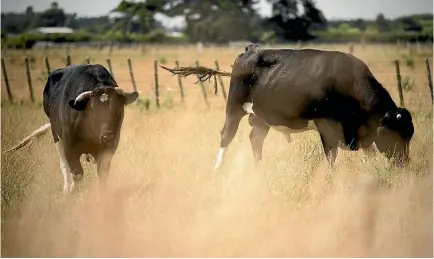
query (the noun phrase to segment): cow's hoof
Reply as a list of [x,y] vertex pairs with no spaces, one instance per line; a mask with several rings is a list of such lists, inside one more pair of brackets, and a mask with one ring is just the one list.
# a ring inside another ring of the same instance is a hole
[[72,175],[73,183],[71,184],[74,184],[76,182],[80,182],[83,178],[83,174],[74,174]]

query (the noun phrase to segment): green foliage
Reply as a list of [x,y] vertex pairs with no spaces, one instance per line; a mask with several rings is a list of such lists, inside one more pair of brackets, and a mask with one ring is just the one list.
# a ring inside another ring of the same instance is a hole
[[388,20],[381,14],[379,14],[375,21],[357,20],[349,20],[329,21],[327,30],[316,31],[317,38],[321,41],[335,42],[358,41],[364,40],[366,42],[384,42],[395,43],[398,39],[402,42],[414,42],[418,41],[420,42],[433,41],[433,18],[432,14],[416,15],[401,17],[394,20]]
[[[111,11],[121,13],[122,17],[112,18],[108,16],[94,17],[79,17],[75,14],[68,14],[55,2],[45,10],[41,12],[35,12],[31,6],[21,13],[2,13],[2,42],[5,47],[22,48],[30,48],[38,41],[68,42],[103,41],[127,42],[178,43],[190,41],[195,41],[224,43],[230,41],[277,42],[292,40],[313,40],[327,42],[343,42],[354,41],[395,43],[398,39],[402,42],[424,42],[433,40],[433,14],[421,14],[405,16],[394,19],[389,19],[380,13],[372,20],[355,19],[351,20],[337,20],[327,21],[321,11],[316,6],[312,0],[267,0],[272,6],[273,14],[268,18],[261,17],[254,7],[256,0],[223,0],[219,1],[199,0],[152,0],[142,1],[123,0]],[[187,23],[183,37],[176,37],[168,36],[155,18],[157,12],[170,16],[184,15]],[[32,33],[33,29],[41,26],[67,26],[75,29],[77,33],[61,35],[41,35]],[[189,12],[185,13],[186,8]]]
[[405,92],[409,92],[413,90],[414,86],[414,81],[408,76],[406,76],[402,81],[402,87]]
[[372,30],[368,32],[358,32],[355,30],[342,31],[334,29],[330,29],[326,31],[317,31],[316,34],[318,41],[329,42],[339,42],[358,41],[362,41],[376,43],[382,42],[383,43],[396,43],[398,40],[402,42],[425,42],[433,40],[433,34],[427,34],[423,32],[416,33],[398,32],[386,32],[382,33]]
[[168,108],[168,109],[172,109],[176,106],[174,106],[174,102],[171,96],[168,96],[164,101],[162,105],[162,106]]
[[6,37],[2,39],[2,43],[4,46],[9,48],[24,49],[32,48],[37,41],[46,41],[58,43],[66,43],[98,41],[108,41],[131,42],[156,43],[177,43],[186,42],[187,40],[186,36],[180,37],[174,37],[166,35],[164,32],[159,31],[155,31],[145,34],[130,34],[125,37],[119,32],[110,31],[103,35],[93,35],[87,32],[79,32],[68,34],[39,34],[29,33],[11,37]]
[[412,57],[410,56],[406,56],[405,59],[406,66],[411,68],[414,69],[414,61]]
[[167,62],[167,61],[165,57],[163,56],[158,58],[158,62],[163,65],[168,63]]
[[57,43],[76,42],[90,41],[92,39],[92,35],[87,33],[81,32],[70,34],[40,34],[30,33],[22,34],[18,36],[10,37],[6,37],[2,40],[2,44],[4,44],[8,47],[17,48],[31,48],[36,42],[41,41],[49,41]]
[[137,106],[142,110],[143,109],[149,110],[150,106],[150,100],[147,98],[138,98],[136,102]]

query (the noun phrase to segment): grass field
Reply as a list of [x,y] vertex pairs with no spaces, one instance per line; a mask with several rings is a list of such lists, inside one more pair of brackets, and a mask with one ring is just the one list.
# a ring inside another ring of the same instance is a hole
[[[331,171],[327,167],[318,134],[313,132],[296,134],[291,144],[278,132],[271,130],[265,141],[263,162],[255,169],[248,135],[250,130],[246,117],[242,120],[237,134],[228,151],[224,167],[218,172],[212,171],[218,149],[224,118],[225,102],[221,95],[213,96],[212,82],[205,84],[210,104],[208,109],[204,103],[199,85],[194,85],[195,78],[183,79],[186,98],[184,108],[180,103],[177,78],[159,69],[162,109],[156,110],[153,97],[154,81],[153,60],[158,60],[172,67],[177,58],[181,65],[193,65],[197,59],[201,65],[214,67],[214,60],[219,60],[221,70],[230,71],[234,59],[244,48],[206,48],[198,54],[193,47],[152,46],[145,49],[122,49],[114,51],[111,57],[115,77],[121,87],[132,90],[126,58],[131,57],[140,98],[151,98],[151,110],[136,104],[127,107],[119,147],[112,164],[107,191],[99,190],[96,174],[90,164],[85,163],[85,177],[80,194],[64,196],[58,156],[49,133],[28,150],[2,156],[1,187],[2,201],[2,256],[9,257],[325,257],[341,256],[408,257],[433,257],[433,251],[432,106],[426,78],[425,57],[432,57],[432,48],[424,48],[419,52],[390,45],[356,45],[354,55],[365,61],[378,79],[389,91],[399,105],[394,60],[400,59],[402,78],[407,80],[404,90],[404,101],[414,118],[415,132],[410,151],[411,163],[405,168],[395,168],[381,155],[367,156],[362,152],[339,151],[335,169]],[[4,50],[2,54],[6,62],[15,103],[9,103],[2,80],[2,150],[8,148],[47,121],[41,106],[42,90],[47,77],[43,57],[49,56],[52,69],[65,64],[65,50],[16,51]],[[72,64],[82,63],[88,55],[93,63],[106,64],[107,50],[71,49]],[[30,104],[23,60],[25,55],[30,58],[36,103]],[[347,51],[348,45],[317,45],[308,47]],[[230,78],[223,78],[224,84],[228,88]]]

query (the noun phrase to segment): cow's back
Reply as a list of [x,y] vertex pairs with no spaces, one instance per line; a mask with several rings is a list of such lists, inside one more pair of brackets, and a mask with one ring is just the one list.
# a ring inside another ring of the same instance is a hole
[[392,99],[388,93],[375,78],[365,63],[352,55],[337,51],[329,51],[310,49],[267,49],[256,51],[251,51],[240,55],[234,65],[233,71],[236,75],[233,79],[235,85],[244,85],[251,99],[258,109],[262,108],[274,113],[283,113],[289,116],[300,116],[310,102],[325,99],[330,92],[334,92],[334,96],[345,96],[352,99],[348,101],[369,111],[381,110],[380,113],[394,105]]

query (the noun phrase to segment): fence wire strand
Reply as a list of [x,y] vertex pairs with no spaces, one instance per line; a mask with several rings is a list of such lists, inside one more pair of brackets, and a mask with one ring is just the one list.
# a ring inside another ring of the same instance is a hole
[[[133,66],[134,80],[138,87],[138,91],[146,96],[145,98],[151,98],[153,90],[156,86],[153,76],[157,75],[160,81],[158,86],[163,95],[167,95],[171,93],[181,93],[178,79],[160,68],[156,72],[151,70],[140,70],[137,68],[148,67],[152,67],[151,65],[154,61],[147,58],[138,56],[132,59]],[[425,66],[426,59],[412,59],[411,61],[405,60],[400,62],[400,74],[402,87],[405,95],[425,96],[425,90],[429,91],[427,86],[426,88],[421,87],[428,84],[427,74],[419,71],[414,71],[416,67]],[[36,61],[34,57],[29,58],[29,72],[31,76],[31,80],[38,89],[44,86],[48,76],[47,66],[51,71],[59,67],[66,66],[66,55],[65,57],[54,60],[49,64],[49,59],[46,57]],[[111,63],[111,71],[116,81],[121,85],[131,85],[132,88],[134,84],[128,75],[131,71],[128,67],[126,58],[116,57],[112,57],[93,59],[90,57],[83,59],[80,64],[87,64],[89,59],[91,64],[99,63],[108,69],[108,63]],[[391,83],[387,82],[381,84],[386,88],[394,95],[398,92],[397,74],[394,70],[394,60],[383,60],[362,60],[368,65],[375,76],[379,77],[385,81],[393,81],[397,83]],[[11,88],[13,93],[14,85],[20,84],[20,86],[27,85],[26,80],[26,70],[20,71],[8,69],[8,83],[12,83]],[[25,62],[12,57],[4,57],[5,66],[12,65],[19,65],[24,67]],[[187,92],[193,92],[199,94],[202,90],[198,87],[189,87]],[[378,71],[386,67],[393,72]],[[188,81],[193,85],[195,84],[194,79],[183,79]],[[196,66],[196,62],[185,62],[191,66]],[[218,83],[215,76],[214,89]],[[207,92],[211,91],[211,87],[206,87]],[[209,85],[213,83],[205,81],[204,84]],[[5,84],[5,79],[2,75],[1,80]],[[72,64],[77,64],[72,57]],[[428,60],[432,68],[432,60]],[[170,62],[164,62],[160,63],[165,65]],[[409,103],[415,102],[409,99]],[[416,89],[416,92],[409,92]]]

